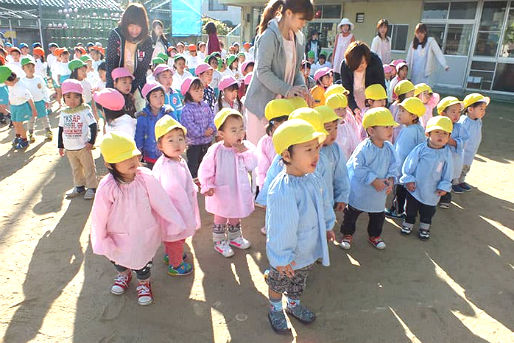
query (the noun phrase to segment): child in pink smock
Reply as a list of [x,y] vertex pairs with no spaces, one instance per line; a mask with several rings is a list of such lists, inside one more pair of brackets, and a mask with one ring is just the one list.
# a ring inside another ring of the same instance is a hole
[[214,250],[226,257],[234,256],[234,252],[231,247],[246,249],[250,247],[250,242],[243,237],[241,229],[241,219],[250,215],[254,209],[253,195],[248,174],[257,166],[257,158],[254,145],[245,140],[245,129],[242,115],[236,110],[227,108],[218,112],[214,119],[221,140],[209,148],[200,165],[198,172],[198,177],[201,184],[201,191],[205,196],[205,205],[207,212],[214,214],[213,236]]
[[346,96],[338,93],[330,95],[326,100],[326,105],[333,109],[336,114],[341,118],[337,133],[336,142],[344,153],[346,159],[348,159],[361,141],[360,136],[360,127],[356,121],[351,110],[347,109],[348,102]]
[[187,130],[179,123],[169,116],[165,116],[158,120],[155,126],[155,136],[157,140],[157,145],[162,154],[158,159],[155,164],[152,171],[154,176],[160,183],[177,209],[185,225],[186,230],[178,232],[174,231],[167,231],[163,238],[166,254],[164,259],[168,266],[168,274],[171,276],[181,276],[190,274],[193,270],[192,265],[183,260],[183,256],[185,239],[194,235],[196,231],[201,225],[197,197],[197,187],[194,183],[190,172],[186,162],[181,156],[184,152],[186,148],[186,138]]
[[169,232],[173,230],[179,233],[185,227],[184,222],[161,185],[152,175],[150,170],[140,167],[139,160],[141,154],[137,149],[133,138],[121,133],[112,132],[104,136],[100,148],[107,167],[110,173],[102,179],[97,189],[92,211],[91,244],[95,254],[106,256],[114,265],[118,273],[110,292],[116,295],[121,295],[128,289],[134,270],[138,280],[137,292],[139,305],[150,305],[153,301],[150,279],[152,260],[162,240],[163,232]]
[[426,125],[429,119],[433,117],[433,111],[435,107],[436,107],[440,100],[440,94],[433,92],[430,86],[424,83],[420,83],[415,85],[414,96],[418,97],[424,103],[426,110],[425,114],[420,118],[420,122],[425,129]]

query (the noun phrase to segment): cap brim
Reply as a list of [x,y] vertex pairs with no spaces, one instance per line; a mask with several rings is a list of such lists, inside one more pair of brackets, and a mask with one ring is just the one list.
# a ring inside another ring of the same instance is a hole
[[435,126],[433,126],[429,128],[426,128],[425,132],[427,133],[437,130],[441,130],[445,132],[449,132],[446,129],[441,126],[437,125]]
[[136,147],[136,149],[129,151],[123,153],[116,157],[118,158],[115,159],[110,161],[106,161],[106,162],[111,163],[118,163],[131,158],[135,156],[137,156],[141,155],[141,153]]

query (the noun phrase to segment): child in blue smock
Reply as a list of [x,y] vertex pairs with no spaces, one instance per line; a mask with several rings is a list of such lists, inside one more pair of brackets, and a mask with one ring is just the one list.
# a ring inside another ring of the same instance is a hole
[[[425,107],[423,103],[419,98],[412,97],[404,99],[400,104],[397,119],[399,124],[404,126],[395,141],[394,147],[398,157],[398,166],[400,171],[407,156],[415,147],[425,141],[425,133],[423,127],[421,126],[420,119],[425,114]],[[405,203],[407,192],[403,184],[397,183],[394,189],[394,196],[390,208],[385,210],[385,216],[393,218],[400,218],[404,217]]]
[[480,145],[482,137],[482,119],[486,113],[486,109],[490,101],[490,97],[485,97],[478,93],[472,93],[465,97],[464,102],[465,113],[460,117],[459,122],[466,130],[469,135],[469,139],[464,143],[463,164],[461,174],[458,181],[458,186],[464,191],[470,191],[471,189],[470,185],[465,182],[465,178],[470,169],[471,165]]
[[420,222],[418,234],[419,238],[423,240],[429,239],[430,235],[430,227],[432,218],[436,211],[436,206],[442,196],[451,190],[452,164],[452,159],[450,150],[447,144],[450,135],[452,131],[452,123],[449,118],[442,116],[432,117],[427,123],[426,133],[428,137],[427,141],[420,144],[411,151],[404,162],[400,182],[404,184],[407,190],[406,217],[402,225],[401,233],[407,235],[411,233],[418,214],[420,215]]
[[341,229],[343,236],[339,246],[346,250],[350,249],[353,235],[355,231],[357,218],[363,212],[367,212],[369,216],[368,231],[369,241],[376,249],[385,249],[386,245],[381,237],[382,229],[385,218],[384,208],[387,195],[392,191],[398,172],[398,165],[396,153],[393,146],[390,142],[393,134],[393,127],[399,126],[393,119],[391,112],[387,108],[379,107],[368,110],[362,124],[369,137],[360,143],[347,162],[348,174],[350,181],[350,193],[348,205],[344,210],[344,217]]
[[286,312],[304,323],[310,323],[315,320],[315,314],[300,303],[300,298],[305,288],[308,272],[317,260],[321,259],[324,266],[329,266],[329,254],[327,240],[333,240],[335,235],[332,229],[335,222],[335,217],[330,197],[324,186],[323,181],[315,172],[320,155],[320,145],[327,135],[315,130],[313,126],[301,119],[290,119],[279,127],[273,135],[273,143],[275,150],[281,157],[285,165],[285,169],[277,175],[271,184],[267,199],[266,220],[267,234],[266,251],[270,266],[269,273],[266,279],[269,289],[270,308],[268,318],[273,329],[277,332],[284,333],[289,331],[286,318],[282,306],[282,294],[287,294],[287,303]]
[[183,104],[179,92],[172,89],[173,79],[173,69],[166,64],[161,64],[156,66],[153,72],[154,79],[158,82],[163,86],[164,90],[165,99],[164,104],[173,107],[173,111],[172,116],[175,120],[180,122],[181,118],[181,113],[183,108]]
[[[452,166],[453,170],[452,177],[452,190],[456,193],[462,193],[463,191],[458,185],[462,169],[464,146],[469,137],[467,131],[462,124],[458,122],[463,105],[462,102],[455,97],[450,96],[444,98],[438,103],[437,108],[438,114],[450,118],[453,124],[453,129],[450,137],[448,143],[452,156]],[[451,201],[451,192],[447,192],[444,196],[442,196],[439,203],[439,207],[446,209],[449,208]]]

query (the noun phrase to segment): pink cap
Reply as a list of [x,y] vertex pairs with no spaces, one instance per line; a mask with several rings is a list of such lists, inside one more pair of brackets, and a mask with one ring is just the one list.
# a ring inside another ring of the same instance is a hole
[[314,80],[317,81],[323,77],[333,71],[332,70],[332,69],[328,67],[324,67],[317,70],[314,75]]
[[241,68],[242,69],[240,70],[244,72],[249,65],[250,64],[254,64],[254,61],[247,61],[243,63]]
[[174,74],[173,70],[166,64],[159,64],[154,68],[153,75],[155,77],[159,74],[165,71],[171,71],[172,75]]
[[146,83],[143,87],[141,91],[144,98],[146,98],[148,94],[152,91],[156,89],[162,89],[164,92],[164,89],[162,85],[160,83],[156,82],[149,82],[151,83]]
[[193,81],[197,80],[198,78],[193,77],[189,77],[184,80],[181,86],[181,94],[184,95],[188,92],[190,88]]
[[253,72],[251,72],[247,74],[244,79],[244,83],[245,85],[249,85],[251,80],[253,76]]
[[126,77],[130,77],[133,79],[135,79],[135,77],[131,74],[129,70],[123,67],[119,67],[112,70],[111,75],[114,81],[119,78]]
[[397,72],[403,67],[408,65],[404,62],[401,62],[397,64],[396,66],[396,70]]
[[406,61],[402,59],[397,59],[395,60],[394,60],[389,64],[392,65],[395,67],[400,63],[406,63]]
[[206,71],[214,69],[208,64],[206,63],[201,63],[196,67],[195,72],[196,75],[199,75]]
[[394,67],[390,65],[386,64],[383,65],[384,73],[391,73],[394,69]]
[[234,77],[230,76],[224,76],[220,81],[218,85],[218,89],[221,91],[227,88],[232,85],[237,84],[238,82]]
[[125,101],[124,97],[118,90],[111,88],[106,88],[102,90],[94,93],[93,98],[95,102],[101,105],[101,106],[110,110],[117,111],[121,110],[125,106]]
[[82,86],[80,81],[73,79],[67,79],[61,84],[62,95],[64,95],[68,93],[75,93],[82,94],[83,90]]

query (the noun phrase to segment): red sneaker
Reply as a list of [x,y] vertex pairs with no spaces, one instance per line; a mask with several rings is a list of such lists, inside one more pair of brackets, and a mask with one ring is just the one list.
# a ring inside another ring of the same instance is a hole
[[138,304],[141,305],[150,305],[153,301],[153,296],[152,294],[150,282],[144,282],[142,283],[140,282],[137,288],[138,298]]
[[369,237],[368,241],[376,248],[380,250],[382,250],[386,248],[386,244],[385,243],[380,236],[376,236],[378,237]]
[[125,293],[129,286],[132,276],[132,272],[131,272],[127,274],[123,273],[120,273],[116,276],[115,281],[112,287],[111,288],[111,293],[117,295],[121,295]]

